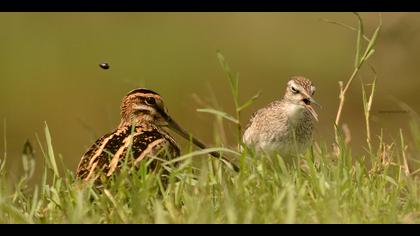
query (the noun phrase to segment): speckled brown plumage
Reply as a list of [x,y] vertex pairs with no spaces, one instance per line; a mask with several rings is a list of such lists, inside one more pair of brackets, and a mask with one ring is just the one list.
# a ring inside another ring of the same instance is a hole
[[318,119],[316,113],[310,105],[315,102],[312,97],[315,91],[315,88],[311,81],[301,76],[291,77],[289,82],[283,99],[274,101],[265,107],[260,109],[253,114],[245,130],[243,137],[243,141],[248,147],[253,147],[258,151],[262,151],[270,153],[275,152],[279,153],[285,156],[298,154],[304,152],[311,143],[314,124],[313,121]]
[[[142,160],[149,160],[153,157],[157,157],[149,166],[150,170],[159,167],[160,160],[170,160],[180,155],[180,150],[177,144],[173,138],[164,128],[168,127],[184,138],[191,140],[193,144],[203,149],[207,146],[191,135],[177,124],[168,114],[160,95],[154,91],[143,88],[139,88],[128,93],[123,99],[121,105],[121,121],[116,130],[101,137],[90,147],[82,157],[76,171],[76,177],[85,181],[96,180],[101,177],[99,180],[105,179],[117,173],[121,167],[125,162],[131,166],[137,167]],[[212,151],[211,155],[223,159],[227,160],[218,153]],[[238,166],[232,165],[235,170],[239,170]]]
[[[156,156],[161,159],[167,159],[176,157],[180,155],[180,150],[174,139],[168,134],[162,130],[149,124],[142,124],[137,126],[126,126],[116,130],[113,132],[105,135],[96,141],[94,145],[83,155],[77,170],[77,176],[82,179],[87,180],[98,177],[101,173],[108,177],[117,172],[126,159],[129,159],[128,164],[137,166],[142,159]],[[150,166],[152,169],[156,167],[154,161]],[[114,158],[118,158],[117,163],[113,162]],[[131,140],[131,142],[124,142],[124,140]]]
[[[171,159],[180,155],[180,150],[175,140],[162,128],[168,125],[167,120],[169,116],[166,114],[166,110],[159,94],[153,91],[146,89],[137,89],[128,93],[124,98],[121,105],[121,121],[117,129],[112,132],[105,135],[97,140],[86,152],[82,157],[79,163],[76,173],[77,178],[85,180],[97,179],[100,176],[109,177],[118,172],[125,160],[131,166],[138,166],[141,161],[155,156],[160,159],[167,160]],[[151,162],[150,169],[158,167],[157,162]]]

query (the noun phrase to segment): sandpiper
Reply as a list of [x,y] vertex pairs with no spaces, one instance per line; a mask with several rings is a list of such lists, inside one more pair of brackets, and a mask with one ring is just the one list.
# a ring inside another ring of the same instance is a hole
[[312,141],[312,136],[314,120],[318,121],[318,116],[311,105],[315,104],[319,106],[317,102],[312,98],[315,92],[315,87],[311,81],[301,76],[294,76],[287,84],[286,92],[283,99],[274,101],[265,107],[259,110],[253,114],[247,126],[243,136],[243,143],[249,147],[254,147],[256,152],[277,153],[283,156],[297,155],[303,153],[310,145]]

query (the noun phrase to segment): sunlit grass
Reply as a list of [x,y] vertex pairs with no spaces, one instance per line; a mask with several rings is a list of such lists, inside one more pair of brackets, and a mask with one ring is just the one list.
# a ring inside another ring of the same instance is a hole
[[[238,174],[216,159],[199,158],[183,158],[187,164],[172,168],[169,182],[166,187],[160,182],[159,173],[147,173],[146,163],[136,171],[129,172],[128,166],[103,189],[98,190],[92,185],[74,181],[74,172],[68,169],[56,176],[53,169],[45,165],[46,173],[42,183],[35,186],[28,186],[26,174],[14,187],[7,188],[7,169],[1,168],[0,223],[415,223],[419,223],[420,200],[418,179],[413,175],[405,175],[404,164],[400,160],[404,151],[402,145],[392,145],[381,143],[376,155],[368,156],[353,156],[349,147],[341,147],[343,151],[338,157],[324,145],[317,145],[305,155],[290,163],[285,163],[280,156],[265,157],[261,156],[256,157],[251,153],[241,153],[241,170]],[[45,156],[45,163],[49,161],[50,153]]]

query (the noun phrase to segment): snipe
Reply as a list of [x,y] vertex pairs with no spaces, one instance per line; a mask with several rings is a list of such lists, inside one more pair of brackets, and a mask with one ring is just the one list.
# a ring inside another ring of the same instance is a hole
[[[170,117],[160,95],[152,90],[143,88],[139,88],[128,93],[123,99],[121,106],[121,121],[116,130],[101,137],[92,145],[82,157],[78,166],[76,173],[77,178],[85,180],[97,179],[100,176],[109,177],[117,173],[127,157],[131,159],[127,162],[131,165],[137,166],[140,162],[151,157],[157,157],[164,160],[170,160],[180,155],[180,150],[175,140],[164,128],[168,127],[176,132],[182,137],[192,141],[196,145],[201,148],[207,148],[202,142],[191,136]],[[217,157],[224,158],[215,152],[212,155]],[[159,163],[153,163],[152,168],[156,167]],[[237,166],[233,166],[237,171]]]

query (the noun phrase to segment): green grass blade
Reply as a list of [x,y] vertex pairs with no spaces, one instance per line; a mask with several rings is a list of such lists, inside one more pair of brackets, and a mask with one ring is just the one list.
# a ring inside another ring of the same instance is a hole
[[51,136],[47,123],[45,121],[45,130],[44,128],[46,138],[48,154],[48,159],[52,169],[55,175],[56,176],[58,177],[59,176],[59,172],[57,166],[55,157],[53,149],[52,141]]
[[128,222],[127,219],[128,219],[126,215],[121,208],[122,207],[119,207],[115,199],[112,195],[110,191],[106,189],[105,188],[104,192],[106,196],[112,204],[113,205],[115,210],[116,210],[117,214],[122,222],[126,223]]
[[[321,20],[327,23],[328,23],[340,26],[347,29],[357,32],[359,30],[351,26],[344,23],[331,20],[330,19],[322,18]],[[371,40],[364,34],[362,36],[365,41],[368,42]]]
[[243,110],[254,103],[259,97],[261,95],[261,91],[260,91],[252,97],[242,105],[239,107],[237,109],[238,112]]
[[232,93],[234,98],[235,105],[237,108],[238,104],[238,93],[239,83],[238,74],[234,75],[233,74],[223,55],[219,50],[217,53],[217,57],[221,66],[228,78]]
[[208,149],[203,149],[191,152],[169,161],[165,162],[165,165],[167,165],[182,161],[190,158],[196,156],[207,154],[209,154],[213,152],[224,152],[234,154],[238,156],[242,155],[241,154],[237,152],[227,148],[206,148]]
[[382,20],[380,20],[380,22],[375,31],[368,45],[362,58],[362,61],[366,61],[368,58],[369,57],[374,53],[373,49],[376,45],[376,42],[377,40],[382,27]]
[[232,116],[225,112],[216,110],[210,108],[206,108],[204,109],[198,109],[195,111],[200,112],[213,114],[220,117],[221,117],[230,121],[236,124],[239,124],[239,121]]
[[356,47],[356,51],[354,68],[357,68],[361,62],[360,53],[361,55],[362,47],[362,39],[364,34],[363,21],[359,13],[354,12],[358,19],[357,39]]

